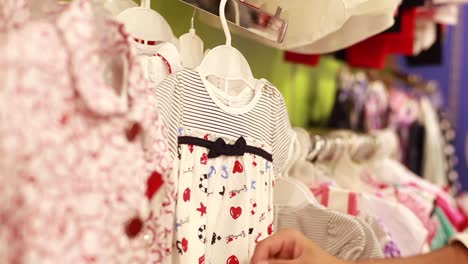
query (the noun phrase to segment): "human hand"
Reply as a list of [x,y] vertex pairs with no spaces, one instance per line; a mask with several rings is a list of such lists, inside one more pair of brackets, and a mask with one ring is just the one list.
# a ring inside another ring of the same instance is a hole
[[258,243],[253,256],[251,260],[251,264],[346,264],[346,262],[338,259],[328,254],[312,241],[308,239],[301,233],[292,229],[285,229],[266,239]]

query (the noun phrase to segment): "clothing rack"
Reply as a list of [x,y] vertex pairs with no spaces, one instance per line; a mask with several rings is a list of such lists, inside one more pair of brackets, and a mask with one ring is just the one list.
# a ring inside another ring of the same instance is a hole
[[368,160],[372,158],[379,147],[376,135],[370,134],[358,134],[347,131],[338,131],[340,132],[335,132],[325,135],[311,135],[312,144],[307,159],[312,162],[323,161],[329,161],[334,159],[336,155],[341,154],[347,151],[353,160],[360,161]]
[[[283,8],[279,6],[276,9],[274,14],[268,12],[243,0],[229,0],[226,9],[226,17],[230,25],[233,32],[238,32],[252,34],[259,36],[260,38],[282,44],[285,39],[288,28],[288,22],[284,19],[280,17],[282,13]],[[200,15],[201,19],[206,23],[213,24],[211,20],[205,13],[219,17],[219,5],[219,1],[180,0],[181,2],[203,11]],[[218,22],[219,18],[216,19]]]
[[[367,70],[366,75],[372,80],[380,80],[385,81],[392,82],[396,80],[400,81],[409,86],[415,89],[417,89],[423,92],[431,94],[438,91],[438,86],[435,82],[431,81],[426,81],[420,76],[416,74],[407,73],[400,70],[400,69],[393,68],[385,71],[384,72],[375,70]],[[387,76],[382,75],[386,72]]]

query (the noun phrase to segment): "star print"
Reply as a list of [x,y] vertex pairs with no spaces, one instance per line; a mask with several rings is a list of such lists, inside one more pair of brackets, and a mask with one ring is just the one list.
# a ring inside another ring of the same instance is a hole
[[207,207],[202,204],[204,203],[200,203],[200,208],[195,209],[201,213],[201,216],[205,215],[206,213],[207,215]]
[[251,188],[252,190],[256,190],[256,181],[254,180],[252,181],[251,182]]

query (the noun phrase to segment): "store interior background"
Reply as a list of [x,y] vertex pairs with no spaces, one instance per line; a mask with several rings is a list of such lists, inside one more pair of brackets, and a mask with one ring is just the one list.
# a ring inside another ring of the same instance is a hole
[[[426,80],[434,80],[438,82],[444,98],[444,104],[454,119],[457,134],[456,149],[459,160],[457,167],[462,185],[464,190],[468,190],[468,84],[468,68],[468,43],[468,37],[463,38],[468,35],[468,6],[464,6],[460,13],[461,20],[456,28],[451,27],[446,30],[446,36],[444,44],[444,61],[442,66],[429,66],[414,68],[407,67],[403,58],[395,58],[404,72],[411,72],[419,75]],[[301,71],[301,79],[305,72],[310,72],[309,76],[313,76],[315,69],[310,67],[300,66],[294,66],[283,62],[283,52],[262,45],[256,42],[237,36],[233,36],[233,45],[241,51],[248,60],[256,78],[266,78],[272,81],[283,93],[287,102],[292,98],[291,94],[299,91],[294,91],[294,87],[282,87],[280,83],[287,79],[295,78],[294,75]],[[176,36],[180,36],[189,30],[193,9],[177,0],[159,0],[152,2],[152,8],[156,9],[170,24]],[[210,27],[195,19],[195,26],[197,33],[204,41],[206,49],[218,45],[225,41],[222,31]],[[321,90],[324,104],[333,100],[332,96]],[[295,80],[300,83],[306,83],[311,80]],[[300,114],[291,109],[289,115]]]

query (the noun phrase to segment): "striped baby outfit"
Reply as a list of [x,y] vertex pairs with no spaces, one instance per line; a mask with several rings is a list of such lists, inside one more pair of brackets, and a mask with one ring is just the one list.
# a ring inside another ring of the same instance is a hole
[[357,218],[311,204],[304,204],[296,207],[286,206],[276,206],[275,217],[275,224],[278,229],[291,228],[298,230],[315,242],[323,249],[329,253],[339,258],[349,260],[354,260],[374,258],[383,258],[383,253],[378,242],[370,227],[365,224],[365,222]]
[[170,150],[175,160],[174,169],[170,180],[174,182],[173,194],[169,195],[162,205],[175,215],[173,234],[165,238],[171,253],[172,263],[248,263],[257,243],[273,233],[273,188],[275,179],[285,166],[291,143],[292,133],[283,97],[278,90],[265,80],[257,80],[254,89],[245,88],[236,96],[224,92],[202,76],[198,69],[180,71],[165,79],[155,92],[159,97],[163,119],[168,128],[167,132]]

